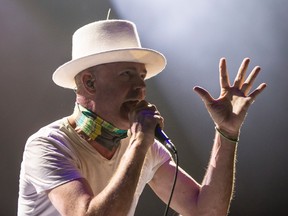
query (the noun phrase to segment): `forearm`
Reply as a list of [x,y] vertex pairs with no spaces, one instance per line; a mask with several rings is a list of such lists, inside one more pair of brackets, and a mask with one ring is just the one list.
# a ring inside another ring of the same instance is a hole
[[234,179],[235,171],[235,162],[237,143],[233,143],[222,136],[217,132],[216,133],[214,143],[207,171],[203,180],[198,199],[197,204],[199,211],[199,215],[205,215],[209,213],[208,215],[226,215],[229,209],[231,199],[233,192]]
[[111,179],[109,183],[105,189],[91,200],[88,212],[88,215],[127,215],[131,205],[137,185],[147,150],[141,146],[141,140],[137,139],[132,139],[131,143],[123,156],[117,170]]

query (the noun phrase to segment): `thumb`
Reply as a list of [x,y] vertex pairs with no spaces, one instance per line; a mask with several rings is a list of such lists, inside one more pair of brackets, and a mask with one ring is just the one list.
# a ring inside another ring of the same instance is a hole
[[207,90],[204,89],[204,88],[197,86],[196,85],[193,89],[200,97],[204,102],[206,104],[210,103],[214,100]]

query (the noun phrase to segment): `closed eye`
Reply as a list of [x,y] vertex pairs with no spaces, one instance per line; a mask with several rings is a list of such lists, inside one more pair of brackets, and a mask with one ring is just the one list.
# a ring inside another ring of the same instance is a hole
[[137,76],[142,77],[140,78],[144,80],[146,78],[147,72],[148,71],[144,70],[139,73],[135,70],[137,69],[133,70],[133,69],[128,70],[130,69],[126,70],[125,70],[121,72],[120,71],[120,76],[131,78],[135,76],[135,77]]
[[119,74],[122,76],[131,76],[132,74],[132,72],[128,70],[124,71]]

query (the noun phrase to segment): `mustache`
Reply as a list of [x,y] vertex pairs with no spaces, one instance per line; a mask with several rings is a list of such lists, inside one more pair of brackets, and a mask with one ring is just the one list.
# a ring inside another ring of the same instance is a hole
[[146,91],[144,90],[138,89],[136,90],[131,92],[127,97],[126,101],[136,101],[141,102],[139,101],[145,100],[146,96]]

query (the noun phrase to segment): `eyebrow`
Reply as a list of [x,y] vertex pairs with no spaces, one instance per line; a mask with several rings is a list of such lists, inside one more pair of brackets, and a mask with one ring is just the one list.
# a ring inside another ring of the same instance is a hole
[[[137,71],[137,68],[133,66],[128,67],[126,68],[129,69]],[[145,73],[145,76],[147,74],[147,70],[145,69],[140,71],[144,73]]]

